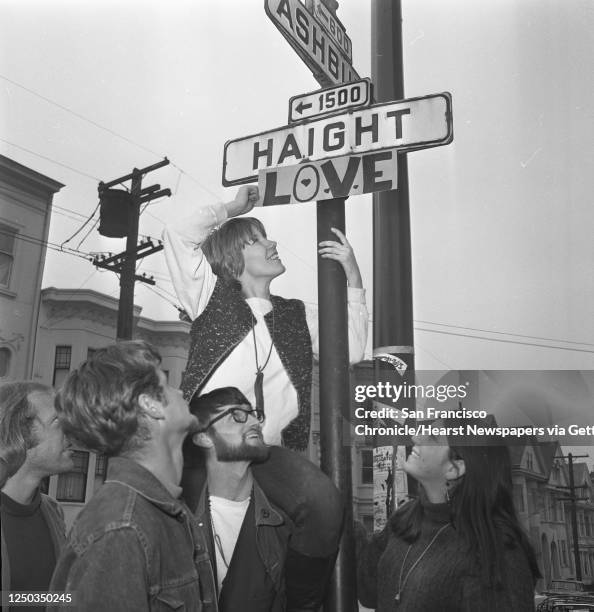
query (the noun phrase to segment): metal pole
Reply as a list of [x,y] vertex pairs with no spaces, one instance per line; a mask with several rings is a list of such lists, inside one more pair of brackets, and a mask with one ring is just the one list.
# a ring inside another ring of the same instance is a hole
[[[322,469],[332,480],[342,494],[345,510],[344,528],[335,568],[330,583],[324,609],[330,612],[355,612],[358,608],[356,591],[355,548],[353,534],[352,507],[352,470],[350,439],[345,444],[343,424],[350,421],[350,390],[348,344],[348,318],[346,280],[340,263],[318,257],[319,386],[320,408],[320,440]],[[345,197],[317,203],[317,241],[337,239],[329,228],[334,227],[345,233]],[[339,3],[334,0],[323,0],[324,5],[335,16]],[[322,75],[315,75],[321,87],[327,86]],[[306,0],[309,11],[314,12],[312,0]]]
[[578,533],[576,500],[574,479],[573,466],[573,457],[572,453],[568,453],[569,473],[570,500],[571,506],[571,513],[572,531],[574,547],[574,556],[576,576],[576,580],[582,580],[581,561],[580,562]]
[[[397,350],[386,351],[399,355],[410,367],[414,367],[413,338],[412,273],[408,176],[407,157],[405,153],[398,153],[398,185],[397,190],[374,194],[374,347],[390,347]],[[372,75],[377,102],[404,98],[404,88],[401,15],[401,0],[374,0],[372,6]]]
[[128,231],[126,245],[126,252],[120,277],[120,293],[117,328],[117,340],[130,340],[133,336],[133,321],[134,299],[135,276],[139,220],[140,196],[142,176],[141,171],[135,168],[132,173],[131,192],[131,199],[128,211]]
[[[352,487],[350,441],[344,442],[344,423],[348,421],[350,409],[349,382],[347,294],[344,271],[338,262],[318,257],[319,343],[321,467],[328,474],[342,494],[346,510],[344,530],[335,569],[324,609],[336,612],[350,612],[356,610],[356,588],[355,555],[352,528]],[[336,236],[330,231],[331,226],[345,232],[345,220],[344,199],[335,199],[317,203],[317,240],[336,240]]]
[[[388,353],[396,356],[407,364],[406,374],[402,378],[382,362],[376,362],[377,377],[398,384],[406,382],[414,385],[414,346],[412,283],[412,258],[410,228],[409,192],[407,157],[405,153],[398,153],[398,181],[397,190],[374,194],[373,205],[373,216],[374,326],[374,353]],[[404,67],[402,37],[402,17],[401,0],[373,0],[371,23],[372,34],[371,65],[376,101],[380,102],[404,98]],[[409,480],[409,490],[414,488],[414,483]]]

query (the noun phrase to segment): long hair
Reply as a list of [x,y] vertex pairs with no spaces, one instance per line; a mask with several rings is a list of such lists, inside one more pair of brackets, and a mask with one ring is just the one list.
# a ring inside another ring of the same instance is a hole
[[226,281],[237,280],[244,270],[244,261],[242,252],[245,245],[256,239],[256,231],[266,238],[265,228],[259,219],[252,217],[238,217],[227,220],[221,227],[210,234],[200,246],[215,275]]
[[138,449],[148,437],[138,400],[143,393],[162,401],[164,396],[157,371],[162,359],[154,347],[143,341],[125,341],[95,351],[91,357],[68,376],[58,394],[56,406],[65,434],[90,449],[110,456],[128,454]]
[[36,444],[35,442],[32,429],[36,413],[35,408],[30,400],[30,396],[35,392],[53,394],[53,389],[46,385],[29,381],[17,381],[0,384],[0,458],[6,466],[5,477],[10,477],[19,469],[25,459],[27,450]]
[[[484,584],[491,587],[501,586],[504,573],[504,549],[520,547],[524,551],[535,581],[540,577],[535,552],[519,522],[513,502],[510,452],[503,439],[467,436],[450,438],[449,454],[451,460],[462,459],[465,465],[465,473],[455,483],[450,494],[451,522],[469,553],[469,558],[478,563]],[[419,537],[424,514],[422,500],[423,492],[421,486],[420,497],[400,507],[390,519],[390,524],[394,532],[408,542],[413,542]],[[487,425],[484,420],[444,420],[444,426],[465,428],[466,424]]]

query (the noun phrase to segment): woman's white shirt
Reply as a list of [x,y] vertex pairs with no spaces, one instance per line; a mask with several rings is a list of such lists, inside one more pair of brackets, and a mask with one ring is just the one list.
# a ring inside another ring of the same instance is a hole
[[[203,312],[213,292],[217,279],[199,246],[211,231],[227,219],[225,205],[220,203],[199,209],[190,217],[167,225],[163,234],[165,256],[175,290],[183,308],[193,320]],[[273,308],[269,300],[258,298],[248,298],[247,302],[256,320],[255,330],[243,339],[216,370],[203,388],[204,393],[219,387],[236,386],[254,404],[254,386],[256,371],[254,336],[258,362],[260,366],[264,363],[271,347],[271,337],[263,317]],[[276,350],[273,345],[269,361],[264,371],[264,389],[266,420],[263,426],[264,438],[268,444],[281,444],[281,431],[298,415],[298,400],[296,391],[289,379]],[[368,313],[365,301],[365,289],[348,287],[347,291],[348,303],[349,359],[352,364],[363,359],[367,338]],[[312,349],[315,356],[319,353],[318,314],[317,305],[305,304],[305,316],[312,343]]]

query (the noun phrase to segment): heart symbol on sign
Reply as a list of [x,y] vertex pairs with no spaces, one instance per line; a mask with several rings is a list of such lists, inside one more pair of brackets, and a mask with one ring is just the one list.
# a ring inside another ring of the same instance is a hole
[[325,190],[324,188],[324,193],[329,193],[330,191],[329,187],[328,189],[327,187]]
[[354,190],[355,189],[359,187],[359,185],[353,185]]
[[311,183],[311,179],[302,179],[301,181],[304,186],[306,187]]

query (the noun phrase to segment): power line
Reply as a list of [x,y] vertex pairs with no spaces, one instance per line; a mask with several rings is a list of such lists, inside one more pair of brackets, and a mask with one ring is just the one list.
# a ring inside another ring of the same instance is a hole
[[14,81],[3,75],[0,75],[0,77],[15,86],[20,88],[37,97],[63,110],[92,125],[113,135],[158,157],[163,157],[163,155],[152,150],[100,124],[53,100],[29,88]]
[[[475,339],[512,344],[538,347],[577,352],[582,352],[594,354],[594,350],[583,349],[550,345],[517,341],[515,340],[508,340],[497,338],[493,338],[472,334],[464,334],[431,329],[414,326],[414,330],[440,334],[445,335],[450,335]],[[526,336],[518,334],[509,334],[521,337],[540,339],[539,337]],[[307,302],[303,302],[318,307],[317,302]],[[555,340],[551,339],[552,341],[565,342],[572,342],[561,340]],[[505,334],[505,332],[488,332],[491,333]],[[369,321],[373,324],[373,320],[370,316]],[[591,346],[586,343],[573,343],[576,344],[584,344]],[[460,329],[474,329],[472,328],[462,328]],[[429,353],[428,349],[422,349],[424,350]],[[434,355],[432,356],[441,361]],[[460,327],[458,326],[450,326],[453,327]],[[416,320],[414,321],[421,322]]]
[[[220,200],[220,195],[215,193],[192,176],[175,164],[175,163],[171,162],[172,167],[176,168],[180,173],[188,177],[192,181],[205,191],[214,197],[218,200]],[[179,185],[179,180],[178,183]]]
[[[99,202],[91,214],[84,222],[79,229],[74,232],[71,236],[61,243],[61,247],[62,246],[70,241],[83,230],[85,226],[89,223],[96,213],[99,208],[100,204]],[[78,248],[82,244],[82,240],[80,244],[79,242]]]
[[91,226],[87,232],[80,241],[77,246],[77,249],[81,247],[82,244],[98,224],[100,220],[96,219],[92,226]]
[[156,284],[155,287],[148,285],[143,286],[154,293],[169,304],[173,306],[176,310],[180,311],[182,310],[180,306],[161,294],[156,290],[157,285]]
[[165,221],[163,221],[163,220],[145,209],[142,212],[147,215],[153,218],[164,226],[166,225]]
[[[165,157],[160,153],[156,152],[149,148],[109,128],[104,126],[93,120],[19,83],[9,78],[4,75],[0,75],[0,77],[15,86],[20,88],[50,104],[51,104],[100,129],[137,147],[158,157]],[[174,167],[204,190],[212,195],[218,200],[220,196],[216,194],[184,170],[172,162],[169,163]],[[20,148],[32,154],[40,157],[68,168],[78,173],[98,181],[101,180],[95,177],[92,177],[63,164],[61,164],[41,155],[12,143],[8,143],[15,147]]]
[[594,354],[594,350],[581,349],[577,348],[565,347],[517,341],[518,340],[507,340],[500,338],[491,338],[484,336],[458,333],[424,328],[418,327],[414,327],[415,330],[433,333],[463,337],[474,339],[480,339],[495,342],[529,346],[561,350]]
[[47,248],[55,251],[73,255],[89,260],[91,256],[87,253],[70,248],[63,249],[61,246],[39,238],[20,233],[5,230],[0,227],[0,234],[11,236],[15,238],[36,246],[46,247]]
[[422,346],[417,342],[416,343],[416,347],[428,354],[443,365],[449,370],[453,370],[454,368],[442,360],[433,353],[424,347]]
[[[155,285],[159,287],[162,292],[163,290],[163,292],[174,300],[178,300],[178,296],[165,289],[160,285]],[[176,306],[176,308],[180,309],[179,301]]]
[[55,210],[57,212],[61,211],[73,214],[83,219],[87,219],[87,215],[84,214],[69,208],[57,205],[54,203],[52,203],[52,211]]
[[45,160],[70,170],[85,177],[93,180],[98,182],[101,180],[96,177],[80,171],[68,165],[54,160],[48,157],[35,152],[31,150],[11,142],[4,139],[0,138],[0,141],[22,150]]
[[539,340],[572,344],[594,347],[594,344],[584,342],[580,342],[554,338],[534,336],[508,332],[504,332],[463,326],[420,320],[413,320],[417,323],[436,325],[457,329],[502,335]]
[[70,215],[65,212],[58,210],[53,210],[53,206],[51,211],[56,213],[56,214],[76,222],[80,224],[81,218],[79,217],[75,217]]

